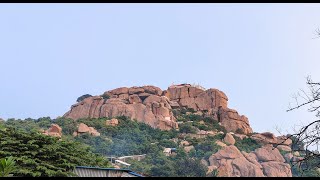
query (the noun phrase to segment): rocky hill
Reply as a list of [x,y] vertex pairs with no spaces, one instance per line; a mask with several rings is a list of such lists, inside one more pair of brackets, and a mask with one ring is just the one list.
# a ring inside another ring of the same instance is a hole
[[[313,162],[312,168],[308,170],[306,175],[301,173],[298,161],[305,157],[302,150],[304,145],[292,144],[293,139],[286,136],[276,136],[270,132],[257,133],[252,131],[247,117],[238,114],[236,110],[228,108],[228,99],[226,95],[217,89],[206,89],[188,84],[171,85],[166,91],[154,86],[130,87],[123,87],[107,91],[98,96],[84,95],[78,98],[76,104],[71,106],[71,110],[64,114],[64,116],[53,119],[46,117],[35,119],[28,118],[24,120],[16,119],[0,120],[0,129],[10,129],[21,132],[32,133],[42,138],[39,133],[53,138],[62,143],[69,141],[75,141],[84,147],[88,147],[100,157],[133,157],[137,155],[144,155],[143,159],[137,160],[133,159],[126,161],[133,171],[149,176],[157,176],[166,177],[170,176],[209,177],[216,176],[239,177],[274,177],[309,176],[319,176],[319,170],[316,165],[317,161]],[[19,159],[22,153],[8,151],[6,146],[0,146],[1,156],[12,153]],[[30,145],[29,141],[22,142],[21,147]],[[122,166],[114,162],[110,165],[118,168]],[[0,138],[9,142],[6,137],[0,134]],[[32,173],[38,173],[35,168],[31,168]],[[45,172],[36,176],[43,176],[48,174]],[[99,166],[99,164],[93,162],[93,166]],[[57,158],[52,154],[52,159]],[[83,165],[89,165],[85,161]]]
[[[186,84],[181,84],[177,85],[173,85],[164,90],[154,86],[130,87],[123,87],[104,92],[102,95],[94,96],[86,96],[77,103],[71,106],[71,110],[64,114],[63,118],[76,120],[83,119],[89,119],[110,118],[122,116],[150,125],[153,129],[168,130],[177,130],[181,133],[168,141],[172,141],[189,154],[193,151],[197,151],[209,154],[207,161],[203,156],[201,163],[208,168],[207,174],[217,171],[217,176],[265,176],[270,177],[281,176],[283,177],[292,176],[290,163],[294,160],[299,159],[299,154],[295,153],[291,148],[292,141],[284,136],[277,137],[268,132],[262,133],[254,133],[250,125],[247,117],[239,114],[236,110],[228,108],[228,98],[222,91],[212,88],[206,89]],[[220,127],[224,127],[224,131],[214,129]],[[213,121],[208,121],[200,120],[206,118]],[[190,122],[190,117],[195,120]],[[188,127],[188,122],[192,127]],[[167,151],[171,148],[165,148]],[[204,151],[208,148],[208,152]],[[192,133],[192,128],[195,129]]]
[[72,105],[71,110],[65,113],[63,117],[76,120],[80,118],[98,118],[107,117],[126,116],[147,124],[154,128],[158,128],[162,130],[177,129],[178,125],[173,110],[187,110],[196,112],[196,114],[203,114],[216,120],[229,132],[236,132],[244,134],[249,134],[253,132],[249,124],[248,118],[243,115],[239,115],[237,111],[232,109],[228,108],[228,99],[224,92],[212,88],[205,90],[202,88],[196,87],[189,84],[181,84],[179,85],[173,85],[169,87],[164,91],[157,87],[153,86],[131,87],[129,88],[123,87],[107,91],[101,95],[97,96],[88,97],[84,99],[76,104]]

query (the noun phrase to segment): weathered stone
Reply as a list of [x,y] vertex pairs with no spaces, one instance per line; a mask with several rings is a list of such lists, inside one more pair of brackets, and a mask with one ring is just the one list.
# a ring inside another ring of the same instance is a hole
[[229,145],[231,146],[226,146],[221,149],[215,154],[215,158],[218,159],[233,159],[243,156],[241,153],[234,145]]
[[291,146],[292,142],[293,141],[289,138],[285,136],[280,136],[278,137],[277,138],[277,143],[281,145]]
[[106,125],[109,126],[109,125],[112,126],[117,126],[119,123],[118,119],[113,118],[110,120],[106,120]]
[[133,104],[136,103],[141,103],[142,102],[139,96],[135,94],[131,95],[129,97],[129,103]]
[[78,128],[77,132],[74,132],[73,135],[76,136],[79,134],[84,133],[88,133],[93,136],[100,136],[100,134],[97,130],[92,127],[90,127],[83,123],[80,123],[78,127]]
[[127,100],[129,99],[129,95],[127,94],[121,94],[117,97],[120,99]]
[[277,148],[274,148],[270,145],[266,145],[262,147],[255,150],[254,153],[256,154],[258,161],[263,161],[265,162],[270,161],[285,162],[285,160]]
[[[227,104],[228,98],[224,93],[216,89],[210,89],[206,90],[186,84],[170,86],[166,91],[162,91],[160,88],[153,86],[131,87],[130,88],[124,87],[119,88],[105,92],[104,94],[109,96],[110,98],[106,100],[99,96],[95,96],[87,98],[71,107],[71,110],[64,114],[63,118],[70,118],[76,120],[82,118],[98,118],[107,117],[126,116],[131,119],[135,119],[139,121],[148,124],[154,128],[158,128],[166,130],[178,127],[172,112],[172,108],[181,108],[181,105],[187,108],[191,108],[202,114],[205,109],[208,115],[217,120],[219,115],[219,120],[222,126],[226,127],[226,131],[235,131],[238,129],[242,129],[245,134],[252,131],[248,123],[248,119],[244,116],[238,115],[236,111],[227,109]],[[226,110],[218,113],[218,107],[224,108]]]
[[224,147],[227,146],[226,144],[218,140],[215,142],[218,146]]
[[212,108],[222,106],[220,107],[227,108],[227,103],[228,99],[226,95],[222,92],[216,89],[213,89],[211,88],[197,95],[195,99],[195,103],[199,109],[200,110],[207,110]]
[[[263,162],[261,164],[257,161],[258,157],[256,157],[254,153],[247,153],[243,151],[242,155],[237,148],[231,145],[232,146],[227,146],[223,148],[209,158],[209,167],[213,167],[212,169],[218,169],[218,176],[235,177],[251,177],[278,176],[291,177],[292,175],[290,168],[290,165],[282,162],[277,161],[273,161]],[[226,156],[220,154],[225,154],[225,152],[229,152],[231,154],[238,154],[235,156]],[[278,170],[274,169],[278,168]]]
[[261,169],[262,167],[258,161],[257,162],[257,158],[255,154],[251,152],[252,153],[248,153],[243,151],[241,152],[246,159],[251,163],[255,165]]
[[218,119],[222,126],[229,132],[234,132],[238,133],[249,134],[253,132],[249,124],[247,117],[243,116],[244,115],[240,116],[237,111],[231,109],[225,108],[219,108],[218,112]]
[[43,132],[43,134],[55,137],[57,137],[61,138],[62,134],[62,129],[59,125],[55,124],[51,124],[51,127],[47,130]]
[[143,104],[146,104],[144,105],[154,102],[160,102],[161,101],[161,97],[159,96],[153,95],[151,95],[147,97],[143,102]]
[[130,95],[135,94],[144,93],[145,91],[143,88],[139,87],[132,87],[128,89],[128,92]]
[[237,175],[240,177],[264,177],[264,175],[262,171],[259,166],[256,165],[250,162],[244,157],[241,157],[237,158],[232,161],[233,172],[237,177]]
[[93,136],[100,136],[100,133],[95,129],[93,127],[89,127],[89,134]]
[[293,157],[293,154],[292,153],[288,153],[284,155],[285,160],[288,164],[290,162]]
[[223,140],[225,143],[231,145],[229,144],[234,145],[236,141],[235,140],[233,136],[229,133],[227,133],[224,138]]
[[169,101],[170,105],[173,109],[178,108],[180,107],[179,103],[175,101],[170,101],[170,103]]
[[246,138],[248,138],[248,136],[243,134],[239,134],[235,133],[234,136],[237,137],[242,140]]
[[280,150],[290,152],[291,150],[292,152],[291,147],[284,145],[277,145],[277,148]]
[[80,123],[78,127],[78,128],[77,132],[80,133],[84,133],[89,132],[90,129],[89,128],[86,124],[82,123]]
[[261,164],[263,168],[264,174],[268,177],[292,177],[292,174],[290,165],[282,162],[270,161],[268,162],[262,162]]
[[160,88],[153,86],[145,86],[141,87],[145,90],[143,91],[150,94],[152,94],[160,96],[162,95],[162,90]]
[[128,92],[129,89],[126,87],[119,87],[121,88],[117,88],[113,90],[109,91],[109,93],[113,95],[128,94],[129,90]]
[[138,93],[139,98],[143,101],[149,96],[153,94],[145,93],[140,93],[139,95]]
[[184,148],[185,152],[189,153],[193,148],[194,150],[194,146],[190,145],[192,146],[185,146]]
[[272,133],[266,132],[265,133],[255,134],[254,134],[250,137],[260,143],[265,144],[277,144],[278,140]]

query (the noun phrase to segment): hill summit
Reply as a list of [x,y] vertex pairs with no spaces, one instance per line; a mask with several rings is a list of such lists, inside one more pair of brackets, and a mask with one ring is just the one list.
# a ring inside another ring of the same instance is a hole
[[202,88],[202,87],[189,84],[179,84],[175,85],[172,85],[165,90],[162,90],[158,87],[150,85],[138,87],[137,86],[129,87],[122,87],[107,91],[101,95],[85,97],[77,103],[71,106],[71,108],[68,112],[64,114],[63,118],[70,118],[76,120],[82,118],[97,118],[108,117],[125,116],[147,124],[154,128],[158,128],[162,130],[169,130],[173,128],[177,129],[179,128],[175,114],[181,111],[189,111],[212,118],[219,122],[228,132],[234,132],[242,134],[249,134],[253,132],[249,124],[248,118],[243,115],[239,115],[236,110],[228,108],[228,98],[224,92],[214,88],[206,89]]

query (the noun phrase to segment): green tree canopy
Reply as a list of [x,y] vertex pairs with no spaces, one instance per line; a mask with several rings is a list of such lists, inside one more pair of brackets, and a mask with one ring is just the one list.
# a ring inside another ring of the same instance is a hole
[[18,130],[13,127],[7,127],[3,128],[0,128],[0,158],[12,156],[16,163],[17,168],[12,172],[16,176],[31,176],[35,177],[40,176],[67,176],[71,175],[70,170],[74,169],[77,166],[91,166],[110,167],[110,163],[100,155],[92,153],[89,147],[76,142],[60,140],[58,138],[47,136],[37,132],[32,132],[28,133],[23,131]]

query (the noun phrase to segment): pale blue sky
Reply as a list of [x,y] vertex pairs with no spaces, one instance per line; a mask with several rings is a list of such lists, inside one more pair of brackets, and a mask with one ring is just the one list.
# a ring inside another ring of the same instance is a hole
[[320,39],[314,39],[316,29],[320,27],[320,4],[0,4],[0,65],[1,69],[0,118],[37,118],[45,116],[57,117],[66,113],[79,96],[87,93],[97,95],[116,87],[151,84],[165,89],[172,83],[199,83],[208,88],[217,88],[225,92],[229,98],[229,107],[248,117],[251,125],[256,132],[270,131],[275,132],[276,125],[283,130],[291,130],[294,124],[298,124],[312,118],[313,115],[302,110],[290,113],[286,112],[292,94],[305,87],[305,77],[310,74],[316,80],[320,81]]

